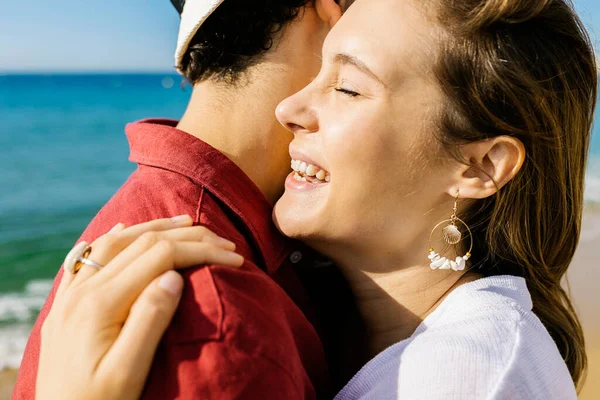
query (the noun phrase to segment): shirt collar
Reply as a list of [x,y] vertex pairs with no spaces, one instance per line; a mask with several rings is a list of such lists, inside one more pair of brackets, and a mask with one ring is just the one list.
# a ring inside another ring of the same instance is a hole
[[459,286],[450,293],[447,298],[451,296],[456,296],[462,293],[467,293],[471,296],[478,296],[482,294],[493,293],[499,294],[506,298],[510,299],[527,311],[531,311],[533,307],[531,296],[524,278],[510,275],[495,275],[477,279]]
[[291,251],[291,242],[279,233],[272,222],[272,206],[253,182],[236,164],[216,149],[199,139],[176,128],[178,121],[161,119],[147,119],[126,125],[126,133],[130,146],[130,161],[141,164],[165,169],[184,175],[198,185],[203,186],[228,207],[248,228],[262,255],[268,273],[273,274]]

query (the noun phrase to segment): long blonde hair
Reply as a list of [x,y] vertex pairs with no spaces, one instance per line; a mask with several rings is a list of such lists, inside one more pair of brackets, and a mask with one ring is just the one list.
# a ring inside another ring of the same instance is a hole
[[526,160],[519,174],[493,197],[479,202],[463,216],[472,229],[475,242],[474,266],[486,275],[514,274],[525,278],[533,300],[533,309],[551,335],[567,365],[576,385],[581,386],[586,368],[586,358],[582,328],[569,296],[561,285],[578,243],[582,218],[584,177],[597,91],[597,70],[591,42],[571,3],[564,0],[438,0],[438,18],[447,33],[442,39],[435,72],[448,100],[441,114],[440,139],[450,153],[457,154],[458,145],[501,135],[515,136],[524,143],[527,153]]

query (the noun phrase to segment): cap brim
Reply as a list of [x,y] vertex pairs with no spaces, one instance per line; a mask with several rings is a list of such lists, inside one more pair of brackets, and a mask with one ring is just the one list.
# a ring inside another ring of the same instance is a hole
[[179,68],[184,55],[191,41],[201,26],[206,20],[218,7],[225,0],[186,0],[181,17],[177,46],[175,54],[175,66],[180,73],[184,72]]

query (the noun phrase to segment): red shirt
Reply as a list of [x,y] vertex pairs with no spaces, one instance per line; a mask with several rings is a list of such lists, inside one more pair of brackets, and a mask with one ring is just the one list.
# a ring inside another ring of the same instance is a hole
[[[231,399],[235,398],[262,399],[312,399],[326,390],[326,363],[320,339],[301,306],[308,304],[302,285],[292,268],[308,261],[307,253],[300,252],[294,243],[281,236],[271,222],[272,207],[251,180],[228,158],[202,141],[175,128],[176,121],[147,120],[128,125],[126,131],[131,147],[130,161],[138,163],[138,168],[108,203],[101,210],[82,235],[82,239],[90,243],[119,222],[131,225],[155,219],[187,214],[195,218],[195,222],[234,242],[246,261],[241,270],[214,265],[183,270],[185,288],[178,310],[159,347],[142,399]],[[57,274],[54,287],[34,327],[28,342],[12,399],[34,399],[40,344],[40,328],[50,308],[63,270]]]

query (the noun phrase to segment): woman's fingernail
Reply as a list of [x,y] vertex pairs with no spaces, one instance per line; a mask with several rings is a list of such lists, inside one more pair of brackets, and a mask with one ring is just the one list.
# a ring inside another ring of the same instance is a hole
[[227,250],[235,250],[236,246],[234,243],[226,239],[216,236],[205,236],[204,241],[215,245],[223,248]]
[[125,224],[121,223],[117,223],[109,232],[110,233],[115,233],[119,232],[125,228]]
[[234,252],[226,251],[225,251],[223,256],[224,260],[223,260],[226,264],[230,264],[236,266],[240,266],[243,264],[244,258],[239,254]]
[[171,219],[172,223],[177,224],[175,225],[180,225],[188,223],[191,221],[191,217],[188,215],[179,215],[181,216],[172,217]]
[[183,278],[176,272],[171,270],[165,273],[160,279],[158,286],[175,296],[179,296],[181,294],[183,287]]

